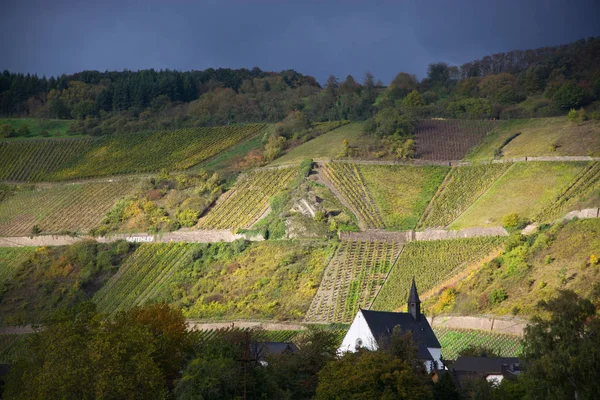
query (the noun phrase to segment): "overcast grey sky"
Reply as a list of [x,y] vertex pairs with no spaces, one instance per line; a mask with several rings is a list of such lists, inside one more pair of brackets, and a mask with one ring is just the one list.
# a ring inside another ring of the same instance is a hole
[[375,0],[317,1],[251,0],[243,1],[141,0],[97,1],[75,0],[0,0],[0,69],[49,75],[78,72],[82,70],[169,69],[186,70],[225,67],[236,68],[257,66],[264,70],[292,69],[314,76],[322,83],[330,73],[342,78],[351,73],[360,80],[367,69],[387,84],[400,70],[424,77],[428,63],[444,61],[457,65],[491,53],[567,43],[582,38],[600,35],[600,1],[524,0],[485,1],[481,0]]

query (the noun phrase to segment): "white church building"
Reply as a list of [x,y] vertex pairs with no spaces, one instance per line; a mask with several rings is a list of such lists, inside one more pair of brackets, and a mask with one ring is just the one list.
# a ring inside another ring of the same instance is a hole
[[378,350],[377,340],[390,336],[395,326],[400,326],[403,332],[411,332],[414,340],[418,347],[418,356],[424,363],[429,373],[434,369],[443,369],[443,364],[441,358],[441,346],[429,323],[421,311],[421,303],[418,296],[415,282],[413,278],[408,301],[408,313],[383,312],[359,309],[337,353],[354,352],[362,347],[371,350]]

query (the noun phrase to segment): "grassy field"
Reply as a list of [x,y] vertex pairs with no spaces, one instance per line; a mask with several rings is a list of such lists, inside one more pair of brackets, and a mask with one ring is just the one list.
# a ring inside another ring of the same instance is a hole
[[527,162],[513,164],[507,172],[503,175],[472,205],[457,219],[450,225],[450,229],[459,229],[469,227],[476,227],[497,226],[502,224],[502,219],[506,214],[517,213],[524,218],[533,218],[545,207],[551,203],[559,194],[563,193],[570,184],[590,163],[580,162]]
[[478,261],[500,246],[504,239],[499,237],[481,237],[464,239],[415,242],[406,244],[402,253],[373,304],[373,309],[384,311],[393,311],[406,306],[411,282],[414,275],[419,292],[424,293],[440,284],[465,268],[470,264]]
[[342,149],[342,143],[345,138],[352,143],[360,142],[361,138],[363,124],[360,122],[354,122],[331,131],[307,142],[293,149],[274,161],[271,165],[294,164],[298,164],[305,159],[333,159],[338,157]]
[[15,191],[0,203],[0,236],[25,236],[31,234],[35,225],[40,233],[45,234],[67,231],[72,232],[85,232],[97,226],[119,198],[125,197],[137,187],[139,181],[129,180],[111,182],[76,184],[64,184],[47,187],[27,187]]
[[318,291],[312,302],[308,313],[305,319],[312,322],[349,322],[354,318],[359,307],[369,309],[375,297],[402,248],[400,243],[342,241],[334,257],[326,269]]
[[397,165],[391,166],[359,165],[358,167],[368,190],[372,195],[375,204],[381,215],[385,228],[389,230],[405,230],[414,229],[432,197],[448,171],[447,167],[430,166],[418,167]]
[[291,181],[297,174],[298,169],[294,167],[253,171],[241,177],[234,187],[222,197],[212,209],[198,223],[199,229],[224,229],[249,228],[268,210],[270,198],[286,188]]
[[455,167],[450,172],[446,177],[440,189],[432,200],[418,226],[419,229],[428,228],[445,227],[460,215],[500,177],[505,172],[510,168],[510,164],[491,164]]
[[[6,138],[2,140],[16,141],[17,140],[25,140],[30,138],[51,137],[57,138],[62,137],[68,137],[67,131],[72,121],[70,120],[44,119],[28,118],[0,118],[0,125],[10,125],[15,130],[24,125],[28,127],[30,134],[25,137]],[[40,134],[44,131],[48,133],[44,137]]]
[[495,151],[501,148],[504,142],[516,133],[521,133],[502,148],[503,158],[512,158],[540,156],[600,156],[600,121],[587,121],[580,125],[568,121],[566,117],[554,117],[552,118],[518,119],[502,122],[499,128],[490,133],[477,148],[472,151],[465,159],[470,160],[486,160],[494,158]]
[[458,357],[460,352],[470,346],[481,346],[494,351],[499,357],[517,357],[522,353],[521,337],[512,335],[477,330],[455,329],[440,327],[434,327],[433,329],[442,347],[442,354],[444,359],[450,360],[454,360]]
[[0,288],[2,283],[12,279],[23,261],[24,261],[35,251],[35,247],[16,247],[12,248],[0,248]]

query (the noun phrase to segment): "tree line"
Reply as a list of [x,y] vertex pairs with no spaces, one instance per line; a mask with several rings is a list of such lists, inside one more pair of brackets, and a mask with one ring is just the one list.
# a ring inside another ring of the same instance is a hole
[[559,46],[494,54],[456,67],[443,62],[429,64],[426,78],[419,80],[413,75],[401,71],[387,87],[368,72],[360,81],[351,75],[340,81],[336,76],[330,76],[322,87],[313,77],[290,70],[274,73],[258,69],[231,69],[223,68],[184,72],[168,70],[160,71],[151,70],[111,72],[85,71],[71,75],[47,78],[4,71],[0,76],[0,115],[68,119],[78,120],[71,129],[76,133],[103,134],[194,125],[212,125],[251,122],[278,122],[293,112],[301,112],[312,122],[338,120],[367,120],[382,112],[379,119],[398,120],[400,114],[409,114],[418,118],[433,117],[458,118],[507,118],[552,116],[565,114],[569,110],[587,106],[591,112],[599,112],[600,86],[600,38],[590,38]]
[[[540,303],[540,316],[534,317],[524,333],[522,361],[526,369],[515,380],[505,379],[499,384],[480,378],[458,379],[446,371],[435,384],[417,355],[417,347],[411,334],[396,327],[388,338],[380,338],[378,351],[360,349],[355,353],[337,354],[338,339],[334,331],[321,328],[310,328],[295,339],[298,349],[295,353],[269,354],[261,345],[260,332],[226,329],[207,337],[198,332],[188,331],[181,311],[164,304],[136,307],[109,317],[96,313],[94,303],[81,303],[72,309],[59,311],[47,321],[45,330],[32,335],[0,388],[0,395],[7,399],[87,398],[170,399],[260,399],[375,399],[446,400],[595,399],[600,388],[600,372],[596,366],[600,351],[600,319],[598,313],[600,294],[597,289],[591,299],[584,299],[571,291],[559,291],[554,298]],[[470,348],[464,355],[489,357],[485,350]]]

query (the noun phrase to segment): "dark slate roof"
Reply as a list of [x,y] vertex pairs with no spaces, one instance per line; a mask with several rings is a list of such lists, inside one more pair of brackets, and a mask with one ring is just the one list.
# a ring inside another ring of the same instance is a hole
[[413,278],[412,283],[409,295],[408,302],[411,303],[420,302],[417,290],[415,280],[413,275]]
[[408,331],[412,332],[413,338],[419,346],[418,351],[418,358],[428,360],[433,359],[427,348],[441,348],[440,344],[429,324],[426,318],[422,315],[419,321],[416,321],[410,313],[402,313],[361,310],[366,321],[372,333],[376,340],[380,338],[390,336],[392,331],[395,326],[399,325],[404,332]]
[[255,343],[250,343],[250,352],[255,355],[256,358],[261,359],[268,354],[292,354],[298,352],[298,347],[294,343],[290,342],[259,342]]
[[455,372],[472,372],[486,374],[493,374],[498,375],[503,373],[502,366],[504,365],[519,364],[519,359],[515,357],[466,357],[462,356],[457,359],[452,368]]

